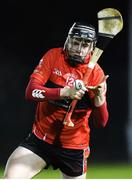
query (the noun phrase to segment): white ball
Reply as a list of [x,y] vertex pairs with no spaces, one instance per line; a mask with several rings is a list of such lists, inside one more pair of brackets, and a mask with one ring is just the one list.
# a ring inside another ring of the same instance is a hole
[[81,80],[75,80],[74,82],[74,86],[76,90],[79,90],[83,88],[84,84]]

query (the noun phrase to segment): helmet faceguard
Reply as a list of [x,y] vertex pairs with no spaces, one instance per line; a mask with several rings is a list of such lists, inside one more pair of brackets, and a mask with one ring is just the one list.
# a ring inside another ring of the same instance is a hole
[[91,25],[88,25],[77,22],[78,23],[74,23],[72,27],[71,27],[69,31],[68,36],[65,42],[64,47],[65,50],[67,55],[68,61],[71,64],[69,65],[76,66],[78,64],[86,63],[85,62],[87,57],[93,50],[96,44],[97,39],[96,36],[95,28]]

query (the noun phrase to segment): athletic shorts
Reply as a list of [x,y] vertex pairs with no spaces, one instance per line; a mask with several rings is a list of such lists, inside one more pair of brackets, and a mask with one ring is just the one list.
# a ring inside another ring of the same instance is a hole
[[87,170],[87,159],[90,153],[89,148],[87,148],[83,150],[69,149],[55,146],[37,138],[32,132],[31,134],[20,143],[20,146],[22,146],[30,150],[36,154],[44,160],[47,164],[46,169],[50,164],[53,168],[54,169],[58,169],[58,168],[64,173],[69,176],[79,176],[86,172]]

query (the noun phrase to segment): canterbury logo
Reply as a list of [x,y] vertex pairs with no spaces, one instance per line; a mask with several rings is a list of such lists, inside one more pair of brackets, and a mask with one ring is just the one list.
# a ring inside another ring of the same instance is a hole
[[46,97],[41,93],[43,92],[44,93],[46,91],[42,90],[34,89],[32,92],[32,96],[35,98],[39,98],[42,99]]

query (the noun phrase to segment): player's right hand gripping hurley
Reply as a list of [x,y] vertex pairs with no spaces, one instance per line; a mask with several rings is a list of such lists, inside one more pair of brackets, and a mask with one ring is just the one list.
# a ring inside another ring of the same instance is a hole
[[[69,98],[75,100],[76,100],[76,101],[81,99],[85,93],[86,90],[87,92],[87,88],[85,86],[83,81],[82,80],[78,80],[78,79],[74,81],[73,86],[69,87],[71,86],[65,86],[65,87],[61,89],[60,94],[61,97],[64,98]],[[64,118],[63,124],[67,126],[74,127],[74,123],[69,119],[69,122],[67,118],[66,122]]]

